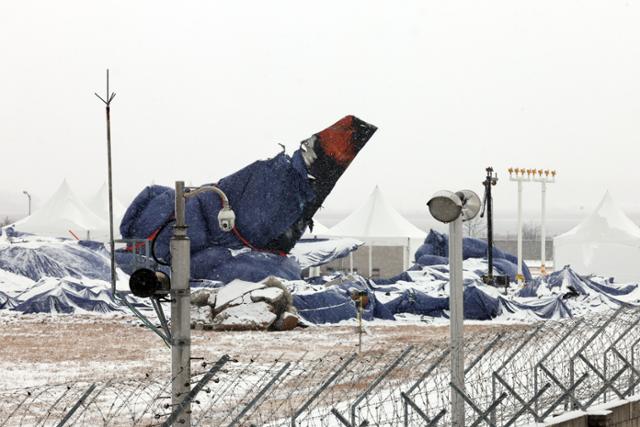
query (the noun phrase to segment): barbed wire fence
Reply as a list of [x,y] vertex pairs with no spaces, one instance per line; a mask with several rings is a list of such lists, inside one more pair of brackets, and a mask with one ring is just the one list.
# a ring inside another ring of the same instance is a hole
[[[450,356],[446,339],[427,345],[377,349],[360,354],[305,354],[296,360],[285,360],[283,356],[267,361],[258,357],[240,361],[224,355],[218,360],[194,360],[191,393],[184,398],[191,402],[192,426],[334,427],[391,426],[443,426],[451,424],[450,403],[452,393],[459,393],[465,401],[466,425],[515,426],[534,423],[569,410],[585,410],[593,405],[630,397],[640,386],[640,363],[638,352],[640,341],[640,309],[623,306],[617,310],[574,319],[543,322],[498,333],[474,333],[465,340],[465,388],[460,390],[450,384]],[[171,377],[143,374],[139,377],[99,382],[72,382],[25,389],[0,391],[0,426],[149,426],[180,425],[181,404],[174,408],[171,403]]]

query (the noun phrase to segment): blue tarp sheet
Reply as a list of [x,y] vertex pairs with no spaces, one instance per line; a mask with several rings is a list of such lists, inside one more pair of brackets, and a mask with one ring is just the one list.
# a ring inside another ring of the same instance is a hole
[[[113,297],[110,289],[100,286],[91,287],[80,283],[74,283],[68,280],[62,279],[54,287],[45,282],[41,285],[27,291],[28,295],[21,294],[15,298],[21,302],[15,306],[14,310],[26,313],[64,313],[68,314],[80,311],[106,313],[125,310]],[[141,302],[134,299],[135,305],[140,306]]]
[[[431,229],[423,245],[416,251],[415,256],[416,263],[423,266],[438,264],[448,264],[448,235],[432,230]],[[517,273],[517,258],[494,247],[493,254],[494,267],[502,274],[508,275],[511,281],[515,281],[515,277]],[[463,238],[463,259],[476,258],[486,258],[488,246],[486,241],[468,237]],[[528,268],[523,261],[523,274],[527,283],[532,278]]]
[[[432,296],[413,288],[397,288],[393,290],[378,287],[376,291],[384,291],[392,295],[398,296],[383,304],[392,314],[407,313],[432,317],[448,317],[449,305],[449,297],[443,296]],[[464,289],[464,318],[475,320],[488,320],[496,317],[502,313],[498,299],[491,296],[484,292],[474,284],[467,284]]]
[[618,304],[623,304],[616,297],[627,295],[638,289],[638,284],[617,285],[612,283],[599,283],[587,276],[584,277],[579,275],[568,266],[565,266],[562,270],[556,271],[544,277],[537,277],[518,292],[518,297],[535,297],[541,293],[558,293],[562,292],[565,296],[568,294],[574,296],[585,296],[591,293],[598,293],[608,298],[609,300]]
[[405,272],[400,273],[400,274],[390,278],[386,279],[375,279],[374,282],[378,285],[382,285],[393,284],[400,281],[409,282],[413,282],[413,280],[411,276],[406,272]]
[[[62,242],[44,244],[38,247],[31,247],[19,244],[3,246],[0,250],[0,269],[6,271],[29,278],[35,281],[45,277],[52,277],[61,278],[67,276],[78,278],[84,277],[109,281],[111,276],[110,271],[109,260],[94,249],[89,248],[75,243],[66,244]],[[103,248],[103,244],[98,244]]]
[[370,283],[365,279],[360,277],[357,279],[349,280],[342,283],[321,288],[315,292],[293,293],[293,304],[301,316],[307,321],[318,324],[327,323],[336,323],[344,320],[356,318],[357,314],[357,306],[351,296],[354,290],[367,292],[368,302],[364,308],[363,319],[370,320],[374,318],[391,320],[395,319],[392,313],[382,304],[376,298]]
[[501,296],[499,298],[501,307],[506,311],[510,313],[517,313],[525,310],[530,311],[540,318],[543,319],[556,319],[572,317],[570,310],[563,301],[561,296],[558,295],[536,300],[527,301],[526,303],[519,302],[505,298]]

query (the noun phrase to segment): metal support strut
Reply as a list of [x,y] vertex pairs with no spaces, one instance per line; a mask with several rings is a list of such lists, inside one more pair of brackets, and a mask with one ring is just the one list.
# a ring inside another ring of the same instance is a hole
[[[175,185],[175,211],[176,221],[173,235],[170,242],[172,278],[171,283],[171,339],[172,361],[172,403],[174,408],[182,403],[190,391],[190,379],[191,375],[190,356],[191,352],[190,343],[190,288],[189,284],[190,272],[190,242],[187,236],[187,226],[185,222],[185,206],[184,181],[177,181]],[[190,401],[184,406],[177,423],[187,426],[191,425],[191,412]]]

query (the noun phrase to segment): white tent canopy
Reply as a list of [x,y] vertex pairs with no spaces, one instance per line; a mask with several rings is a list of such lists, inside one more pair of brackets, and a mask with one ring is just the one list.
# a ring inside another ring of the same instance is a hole
[[[410,257],[423,242],[427,233],[415,226],[407,220],[394,208],[387,202],[378,186],[376,186],[365,203],[358,208],[346,218],[330,229],[331,235],[357,238],[364,241],[367,246],[405,246],[404,268],[409,267]],[[369,273],[371,276],[372,263],[370,249]]]
[[568,232],[554,238],[554,264],[558,270],[565,265],[569,265],[580,274],[594,274],[613,277],[619,282],[640,280],[640,228],[628,218],[624,212],[619,208],[607,191],[595,211],[578,225]]
[[[110,231],[108,227],[109,221],[109,211],[108,188],[105,182],[103,184],[93,198],[89,202],[88,207],[97,215],[106,222],[106,229],[98,233],[102,234],[106,234],[107,238],[104,240],[108,240]],[[114,229],[114,239],[120,239],[119,226],[126,210],[124,206],[117,198],[113,197],[113,207]]]
[[15,230],[44,236],[69,238],[75,237],[82,239],[89,238],[95,240],[100,240],[104,238],[103,234],[105,229],[108,229],[108,223],[91,211],[75,194],[65,180],[54,194],[43,206],[28,217],[15,224]]
[[312,232],[308,227],[302,237],[306,239],[308,238],[321,237],[330,236],[331,234],[329,228],[325,226],[319,222],[313,218],[314,224]]

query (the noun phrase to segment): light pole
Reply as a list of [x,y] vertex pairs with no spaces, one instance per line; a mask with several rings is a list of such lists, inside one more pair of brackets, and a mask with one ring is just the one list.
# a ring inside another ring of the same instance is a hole
[[191,390],[191,364],[190,295],[190,242],[187,232],[188,226],[186,222],[186,199],[208,191],[217,193],[220,197],[222,202],[222,207],[218,214],[218,225],[223,232],[231,232],[235,227],[235,214],[225,193],[215,185],[204,186],[197,188],[185,188],[184,181],[175,181],[175,224],[170,242],[171,264],[171,283],[170,287],[171,301],[171,338],[172,360],[172,408],[182,407],[178,423],[185,426],[191,426],[191,402],[186,399]]
[[487,167],[486,170],[487,175],[483,184],[485,190],[483,204],[483,210],[480,216],[483,217],[486,209],[487,215],[487,251],[488,275],[483,277],[484,282],[492,286],[496,285],[493,274],[493,208],[492,187],[496,185],[498,181],[497,174],[495,174],[492,167]]
[[479,197],[473,192],[469,190],[463,190],[458,192],[442,191],[436,193],[427,204],[431,214],[438,221],[449,224],[449,261],[450,279],[449,283],[450,293],[449,305],[450,309],[450,321],[451,389],[451,424],[456,427],[463,427],[465,422],[464,405],[464,400],[460,392],[464,392],[464,366],[463,295],[463,272],[462,268],[463,256],[462,244],[463,240],[463,234],[462,223],[472,219],[478,214],[481,204]]
[[[171,283],[172,301],[171,306],[172,370],[172,404],[174,408],[181,404],[190,390],[191,373],[190,358],[191,345],[190,324],[190,241],[187,235],[185,186],[183,181],[176,181],[175,186],[175,216],[176,220],[173,235],[170,241],[171,263]],[[186,426],[190,426],[190,402],[183,409],[180,422]]]
[[541,262],[540,273],[542,276],[546,275],[546,269],[545,265],[546,259],[546,184],[555,183],[556,171],[543,170],[541,169],[537,170],[533,169],[533,180],[541,183]]
[[28,214],[30,217],[31,213],[31,197],[30,193],[25,190],[23,190],[23,194],[27,196],[28,200]]
[[516,181],[518,185],[518,199],[517,228],[517,272],[516,280],[521,285],[524,281],[523,271],[522,266],[523,262],[522,245],[522,183],[525,182],[531,181],[531,169],[526,170],[522,168],[510,168],[508,169],[510,180],[512,181]]

